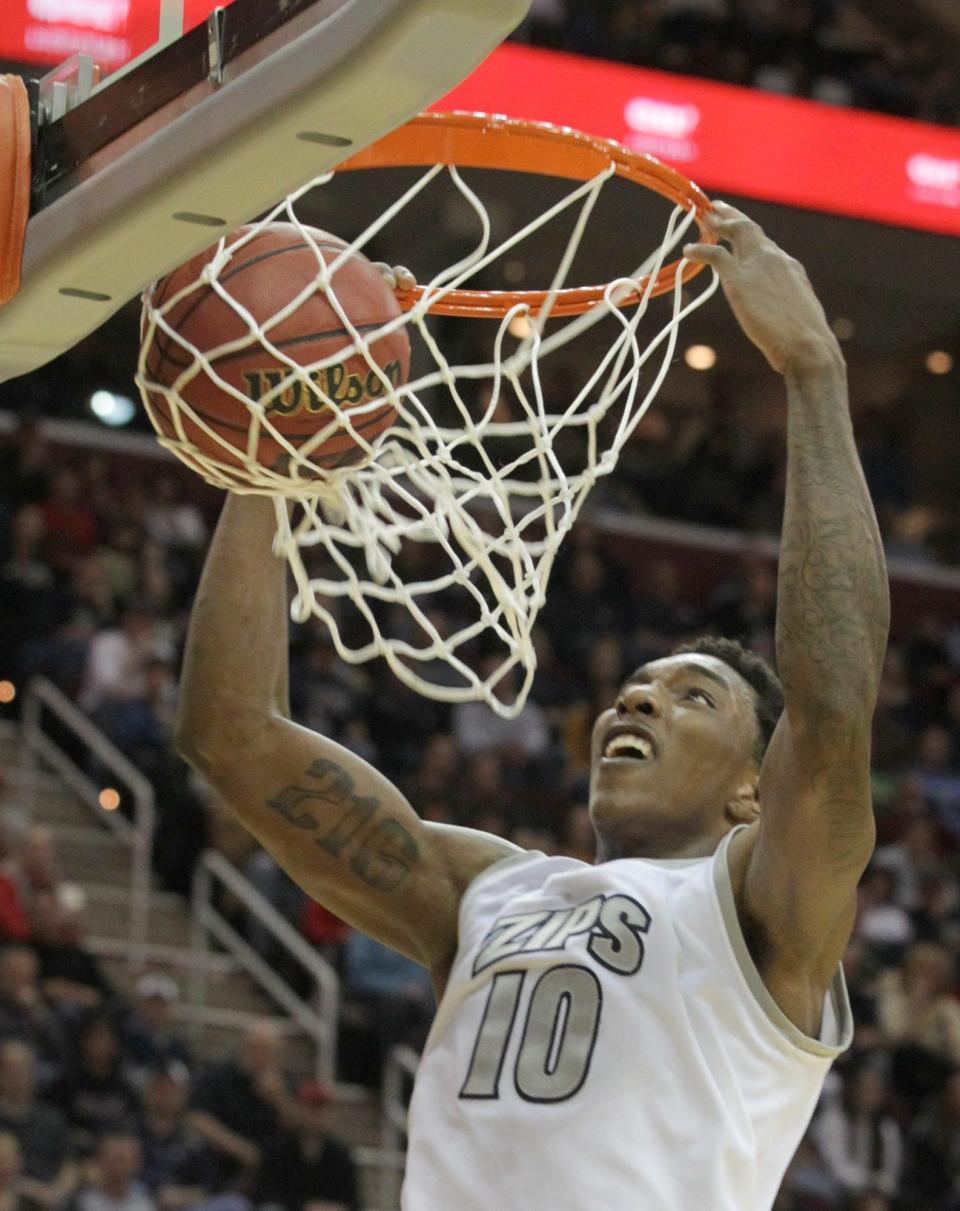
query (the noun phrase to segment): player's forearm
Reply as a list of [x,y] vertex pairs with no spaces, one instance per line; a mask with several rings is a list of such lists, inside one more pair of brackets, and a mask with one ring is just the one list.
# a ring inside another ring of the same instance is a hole
[[829,344],[810,350],[786,370],[789,407],[787,489],[779,568],[776,649],[787,706],[811,716],[861,715],[872,710],[880,675],[889,624],[889,596],[882,542],[854,440],[848,406],[845,368],[839,350]]
[[270,499],[228,495],[205,564],[192,611],[187,638],[176,732],[178,749],[197,764],[217,751],[242,741],[243,735],[274,714],[284,712],[288,643],[286,595],[286,564],[271,553],[275,524],[274,503]]

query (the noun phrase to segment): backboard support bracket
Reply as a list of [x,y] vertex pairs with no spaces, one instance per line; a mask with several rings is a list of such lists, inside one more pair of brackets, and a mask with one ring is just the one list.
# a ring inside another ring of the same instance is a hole
[[37,129],[51,125],[88,100],[101,77],[100,70],[90,55],[79,53],[72,56],[43,77],[37,82],[35,98]]
[[216,7],[210,14],[207,20],[207,32],[209,69],[208,78],[211,83],[218,86],[223,83],[224,75],[224,58],[227,14],[227,10],[222,7]]

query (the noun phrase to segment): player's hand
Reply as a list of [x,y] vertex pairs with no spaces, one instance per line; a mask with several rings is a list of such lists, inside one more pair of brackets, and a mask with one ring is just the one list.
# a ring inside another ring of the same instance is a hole
[[690,244],[683,249],[688,260],[709,265],[717,270],[727,299],[742,329],[778,373],[784,374],[790,366],[823,360],[826,355],[839,356],[839,346],[830,328],[823,308],[814,292],[803,266],[768,238],[760,226],[734,207],[724,202],[714,202],[715,211],[704,216],[706,225],[722,244]]
[[379,270],[385,282],[391,290],[396,290],[402,292],[412,290],[416,284],[416,279],[410,270],[402,266],[391,267],[385,262],[374,262],[374,267]]

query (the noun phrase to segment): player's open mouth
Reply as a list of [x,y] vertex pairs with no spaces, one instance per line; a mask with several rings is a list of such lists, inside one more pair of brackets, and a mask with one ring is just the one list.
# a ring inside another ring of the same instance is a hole
[[652,735],[647,729],[635,725],[615,724],[606,735],[602,756],[607,759],[616,758],[638,760],[651,760],[657,756],[657,746]]

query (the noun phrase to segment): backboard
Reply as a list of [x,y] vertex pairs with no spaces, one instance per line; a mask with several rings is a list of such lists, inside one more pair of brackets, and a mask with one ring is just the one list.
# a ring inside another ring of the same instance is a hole
[[[466,76],[522,20],[530,0],[303,0],[237,0],[204,16],[209,0],[151,0],[156,26],[137,35],[144,49],[97,79],[88,56],[31,91],[35,129],[31,206],[20,294],[0,310],[0,381],[39,367],[95,329],[145,285],[422,110]],[[66,0],[42,0],[49,11]]]

